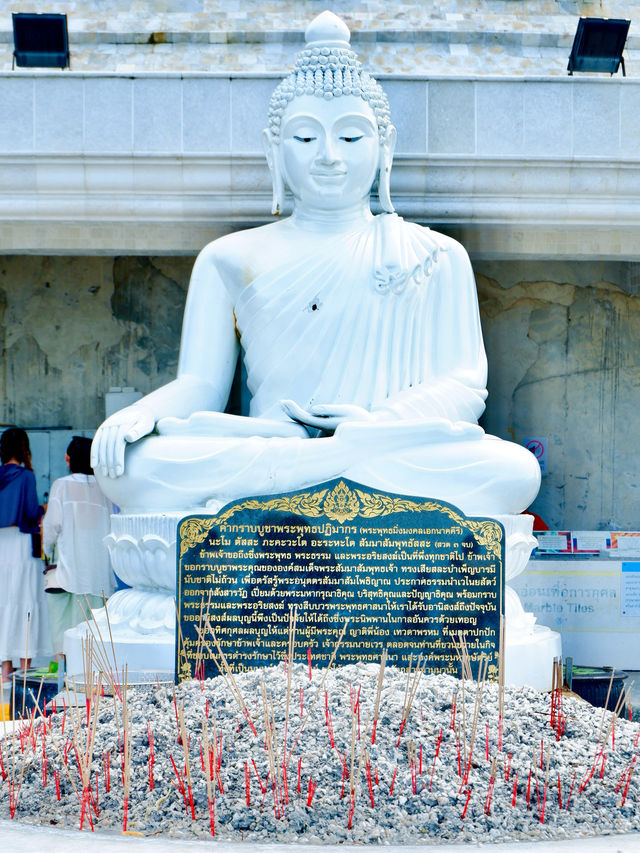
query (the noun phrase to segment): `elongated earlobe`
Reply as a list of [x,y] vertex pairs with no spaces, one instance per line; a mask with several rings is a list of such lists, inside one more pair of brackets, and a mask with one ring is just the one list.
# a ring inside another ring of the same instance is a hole
[[284,200],[284,182],[280,170],[276,147],[279,144],[275,142],[269,129],[264,129],[262,135],[263,145],[265,152],[268,166],[270,171],[272,183],[272,215],[278,215],[282,212]]
[[381,143],[380,148],[378,195],[381,207],[385,212],[394,213],[394,208],[390,196],[390,176],[396,141],[396,129],[392,124],[387,129],[385,140]]

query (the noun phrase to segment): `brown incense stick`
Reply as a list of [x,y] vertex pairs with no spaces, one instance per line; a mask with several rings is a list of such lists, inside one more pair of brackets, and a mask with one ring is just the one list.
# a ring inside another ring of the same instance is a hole
[[[23,752],[21,766],[17,790],[15,787],[15,762],[14,765],[14,771],[12,780],[13,786],[13,812],[17,808],[17,804],[21,788],[28,755],[28,745],[26,745]],[[35,700],[34,707],[29,713],[29,725],[27,731],[27,737],[30,737],[34,725],[35,717],[39,710],[39,700],[44,678],[44,675],[41,679],[37,700]],[[33,691],[29,691],[34,699]]]
[[382,652],[379,666],[379,670],[374,708],[372,730],[372,743],[374,742],[376,733],[382,689],[387,657],[387,648],[385,647]]
[[[614,726],[626,703],[634,682],[631,682],[626,689],[622,689],[621,693],[618,699],[601,743],[600,753],[604,750],[605,745],[608,741]],[[600,743],[600,737],[598,737],[598,743]]]
[[[212,835],[215,834],[214,810],[215,796],[215,787],[212,783],[212,773],[211,748],[208,733],[208,728],[206,716],[203,712],[201,723],[202,731],[202,741],[204,756],[204,765],[206,785],[207,797],[209,807],[211,830]],[[215,767],[215,752],[214,750],[213,761]]]
[[324,691],[324,686],[347,628],[349,620],[345,619],[344,625],[330,658],[329,663],[324,672],[320,686],[314,697],[306,714],[302,722],[294,743],[285,760],[287,765],[302,733],[319,697]]
[[[181,629],[180,616],[177,605],[177,602],[174,602],[175,611],[176,613],[177,633],[178,639],[177,660],[179,664],[182,655],[182,662],[188,666],[189,662],[187,656],[183,637]],[[196,626],[196,630],[198,630],[198,626]]]
[[604,725],[606,712],[608,709],[609,700],[613,681],[615,672],[614,668],[612,666],[611,673],[607,693],[606,699],[604,704],[602,716],[599,730],[598,735],[598,739],[599,741]]
[[294,606],[293,610],[289,609],[289,631],[288,644],[287,667],[287,680],[286,703],[284,738],[283,750],[286,756],[288,729],[290,704],[295,641],[295,635],[297,619],[297,606]]
[[500,614],[499,639],[498,679],[498,709],[500,721],[504,719],[504,701],[505,679],[505,622],[504,615]]
[[204,596],[201,596],[200,601],[200,608],[198,624],[198,642],[196,648],[195,671],[194,676],[199,678],[201,663],[202,665],[203,635],[204,618],[208,618],[213,590],[210,589],[209,592],[206,606],[206,610],[203,615],[204,600]]
[[359,782],[364,754],[366,750],[367,735],[370,718],[368,716],[364,729],[363,735],[361,739],[361,744],[357,770],[356,771],[354,780],[352,773],[351,785],[352,797],[351,806],[352,814],[355,810],[355,807]]
[[111,649],[113,660],[113,672],[117,679],[118,673],[118,669],[116,656],[109,614],[106,597],[103,590],[102,594],[104,610],[108,628]]
[[272,703],[268,694],[264,680],[262,680],[261,687],[265,725],[265,741],[269,766],[269,774],[272,780],[275,798],[274,808],[276,812],[276,817],[279,817],[279,809],[281,804],[283,807],[282,788],[283,782],[282,773],[278,756],[275,722]]
[[[99,668],[107,681],[109,688],[116,693],[120,693],[119,680],[117,670],[112,668],[108,652],[98,625],[93,615],[93,611],[87,597],[85,597],[87,612],[79,600],[78,604],[82,612],[89,631],[89,635],[93,640],[92,656],[97,660]],[[110,636],[110,641],[114,666],[116,665],[115,650],[111,633],[111,628],[105,599],[105,610]]]
[[478,676],[476,686],[476,693],[474,707],[474,713],[472,725],[468,756],[465,773],[465,780],[468,776],[468,771],[470,767],[476,735],[479,715],[482,699],[484,683],[488,664],[488,658],[482,653],[479,659]]
[[403,702],[402,720],[406,719],[405,718],[405,711],[407,704],[407,699],[409,694],[410,680],[412,668],[413,658],[413,654],[410,654],[409,659],[409,666],[407,672]]
[[189,801],[193,811],[192,792],[192,784],[189,753],[189,739],[186,727],[184,713],[184,703],[182,700],[178,707],[178,721],[180,732],[185,762],[185,772],[187,781]]
[[413,680],[404,715],[404,719],[407,719],[411,711],[418,685],[425,670],[427,661],[422,659],[421,653],[418,658]]
[[132,713],[128,708],[128,668],[126,665],[123,675],[122,721],[123,735],[122,763],[123,777],[123,831],[127,832],[129,798],[131,774],[131,758],[133,726],[132,725]]
[[350,770],[349,774],[350,786],[350,797],[353,797],[354,775],[354,767],[356,743],[356,733],[357,729],[356,726],[357,712],[354,708],[352,702],[350,707],[351,717],[351,737],[350,760]]
[[28,657],[29,647],[30,628],[31,614],[28,610],[27,617],[26,644],[26,649],[24,662],[23,683],[22,712],[22,718],[25,714],[26,690],[27,671],[29,656]]
[[205,626],[211,635],[217,650],[222,668],[218,665],[218,667],[225,676],[225,680],[229,686],[235,699],[243,713],[255,736],[256,731],[241,691],[237,684],[235,678],[209,620],[208,615],[205,618]]

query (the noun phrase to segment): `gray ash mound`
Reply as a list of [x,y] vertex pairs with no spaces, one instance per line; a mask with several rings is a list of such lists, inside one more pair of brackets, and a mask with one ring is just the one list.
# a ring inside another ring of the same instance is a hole
[[[220,840],[393,843],[559,838],[640,830],[638,755],[639,726],[619,719],[611,726],[612,715],[566,695],[552,710],[552,697],[527,688],[505,690],[502,727],[498,715],[498,686],[485,683],[477,702],[478,685],[445,676],[412,677],[391,667],[385,670],[373,743],[378,665],[344,666],[328,673],[315,670],[311,681],[307,666],[294,665],[290,682],[282,665],[235,676],[252,723],[247,720],[225,679],[186,682],[175,690],[165,685],[128,688],[127,704],[131,717],[131,756],[127,830],[142,834],[210,838],[213,827]],[[79,827],[83,803],[83,782],[79,768],[85,763],[84,829],[123,829],[123,702],[106,695],[99,700],[91,760],[87,748],[87,713],[83,705],[75,716],[69,709],[19,725],[2,743],[3,780],[0,789],[0,815],[29,823]],[[187,742],[188,768],[178,722],[183,717]]]

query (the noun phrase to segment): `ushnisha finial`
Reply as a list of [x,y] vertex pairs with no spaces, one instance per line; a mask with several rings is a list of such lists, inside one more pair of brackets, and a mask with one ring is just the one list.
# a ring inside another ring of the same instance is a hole
[[320,46],[349,49],[350,41],[350,32],[347,26],[342,19],[329,10],[326,10],[320,14],[310,23],[305,32],[305,39],[306,43],[309,47]]
[[296,96],[311,95],[328,99],[345,95],[360,97],[370,105],[376,117],[380,139],[385,140],[390,121],[390,114],[388,100],[381,87],[363,67],[350,45],[350,33],[348,27],[338,16],[327,10],[318,15],[308,26],[305,34],[306,46],[297,56],[294,69],[276,88],[270,100],[269,113],[269,130],[274,144],[279,142],[282,116],[287,105]]

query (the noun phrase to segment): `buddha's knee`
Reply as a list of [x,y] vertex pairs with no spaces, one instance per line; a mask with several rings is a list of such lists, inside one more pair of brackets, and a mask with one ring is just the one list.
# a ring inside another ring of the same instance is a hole
[[519,445],[509,442],[502,442],[505,451],[503,460],[501,464],[501,471],[504,492],[509,494],[510,499],[513,503],[511,512],[522,512],[534,501],[539,491],[541,480],[541,473],[539,463],[531,452]]
[[540,486],[541,480],[541,472],[540,465],[533,453],[524,447],[513,443],[509,443],[513,454],[513,463],[518,475],[521,479],[529,481],[536,488],[536,493]]

